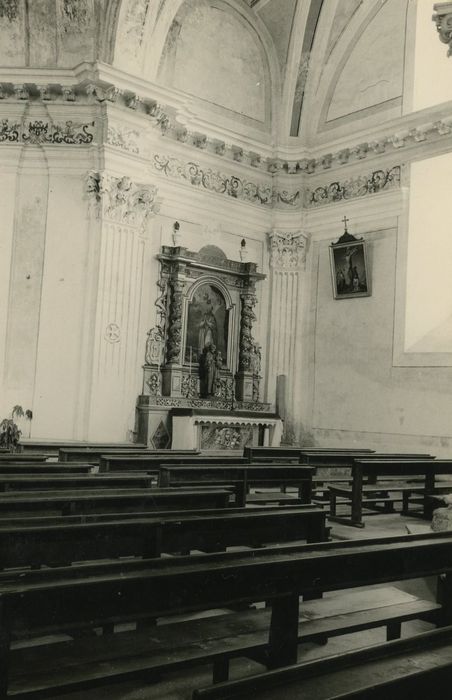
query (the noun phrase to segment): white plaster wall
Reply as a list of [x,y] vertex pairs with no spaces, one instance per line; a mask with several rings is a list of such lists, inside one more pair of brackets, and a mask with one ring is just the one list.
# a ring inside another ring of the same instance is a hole
[[15,196],[17,181],[16,174],[9,172],[0,172],[2,187],[2,197],[0,197],[0,218],[1,224],[0,247],[0,363],[1,370],[0,383],[4,390],[0,391],[0,412],[2,416],[6,416],[17,402],[15,396],[6,390],[5,379],[5,358],[7,334],[7,328],[9,297],[9,291],[13,242],[15,203]]
[[369,243],[369,260],[372,279],[372,297],[341,300],[333,300],[328,245],[339,236],[332,230],[330,239],[318,241],[312,246],[312,289],[310,319],[312,333],[309,365],[303,390],[312,392],[308,416],[299,416],[305,427],[304,439],[326,445],[355,444],[381,449],[431,449],[434,454],[449,454],[452,446],[452,369],[444,367],[393,367],[394,301],[395,297],[397,228],[379,230],[375,224],[364,237]]
[[43,275],[41,296],[36,367],[36,380],[33,405],[33,417],[32,435],[41,437],[66,438],[75,437],[75,425],[79,408],[78,401],[81,378],[81,345],[84,316],[90,314],[90,309],[86,307],[84,291],[88,282],[86,261],[89,232],[86,201],[83,190],[84,184],[82,174],[64,175],[54,173],[50,178]]
[[359,37],[353,43],[351,52],[339,76],[335,76],[335,86],[328,109],[327,117],[328,121],[389,101],[402,95],[406,12],[406,0],[387,0]]

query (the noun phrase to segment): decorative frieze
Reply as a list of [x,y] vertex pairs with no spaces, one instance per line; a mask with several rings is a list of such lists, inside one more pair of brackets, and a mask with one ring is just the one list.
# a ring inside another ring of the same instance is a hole
[[334,203],[341,201],[373,194],[400,186],[401,166],[395,166],[387,170],[379,170],[373,171],[369,176],[360,176],[343,182],[335,181],[328,184],[319,186],[312,190],[307,188],[305,195],[305,206],[309,208]]
[[57,145],[63,144],[68,145],[88,145],[92,143],[94,139],[94,132],[95,122],[85,123],[79,123],[68,120],[63,123],[55,123],[42,120],[29,121],[22,124],[5,119],[2,119],[0,127],[0,142],[20,142],[29,144],[40,145],[48,144]]
[[144,231],[149,218],[158,212],[160,203],[157,197],[157,189],[156,185],[135,183],[128,177],[117,178],[106,173],[99,173],[91,171],[86,177],[86,192],[88,196],[100,210],[104,218],[114,222],[139,228]]
[[185,162],[178,158],[162,154],[154,154],[150,167],[155,171],[163,174],[167,177],[184,181],[193,186],[236,199],[266,206],[271,207],[275,199],[280,203],[292,206],[300,197],[300,192],[290,193],[286,191],[274,193],[271,185],[262,182],[258,183],[245,180],[235,175],[226,174],[219,171],[215,171],[210,168],[204,168],[198,163],[191,161]]
[[449,58],[452,54],[452,2],[445,3],[437,3],[433,5],[433,8],[435,13],[431,19],[435,22],[439,37],[441,42],[449,45],[448,54]]
[[270,251],[270,267],[284,270],[299,269],[304,268],[306,257],[306,250],[307,238],[300,232],[273,231],[268,234]]

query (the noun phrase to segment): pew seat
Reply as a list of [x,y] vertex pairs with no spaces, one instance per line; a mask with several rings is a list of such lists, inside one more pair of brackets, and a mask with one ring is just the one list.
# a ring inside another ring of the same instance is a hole
[[408,698],[416,700],[433,697],[446,696],[452,682],[452,626],[441,629],[422,633],[410,638],[393,641],[303,664],[299,664],[240,680],[223,683],[206,689],[196,690],[193,694],[193,700],[239,700],[257,697],[261,700],[329,700],[386,700]]
[[[236,657],[249,657],[265,663],[271,611],[260,608],[239,613],[214,614],[198,620],[168,622],[144,629],[119,632],[112,634],[65,640],[57,643],[12,648],[10,655],[10,684],[8,697],[53,689],[60,692],[92,687],[96,682],[109,683],[149,674],[209,663],[213,663],[213,682],[220,682],[228,676],[230,660]],[[391,586],[375,592],[375,607],[369,609],[369,592],[354,592],[354,610],[350,610],[349,598],[343,606],[340,598],[308,601],[303,604],[303,613],[299,620],[298,633],[299,642],[324,642],[327,638],[362,630],[386,626],[388,639],[399,635],[402,622],[414,619],[433,619],[440,606],[400,591]]]

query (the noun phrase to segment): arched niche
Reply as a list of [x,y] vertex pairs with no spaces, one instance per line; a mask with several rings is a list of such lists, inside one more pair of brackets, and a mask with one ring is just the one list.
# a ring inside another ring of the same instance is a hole
[[183,362],[185,364],[199,363],[200,358],[205,347],[212,344],[222,356],[222,364],[224,368],[230,368],[231,363],[234,320],[234,305],[228,290],[216,279],[208,277],[202,277],[190,288],[185,300]]

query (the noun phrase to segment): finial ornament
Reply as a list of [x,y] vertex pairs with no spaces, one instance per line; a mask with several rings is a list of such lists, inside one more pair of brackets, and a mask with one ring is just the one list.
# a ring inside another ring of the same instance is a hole
[[344,233],[348,233],[347,224],[349,222],[349,218],[347,218],[344,214],[344,218],[342,220],[344,224]]

